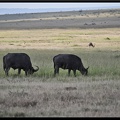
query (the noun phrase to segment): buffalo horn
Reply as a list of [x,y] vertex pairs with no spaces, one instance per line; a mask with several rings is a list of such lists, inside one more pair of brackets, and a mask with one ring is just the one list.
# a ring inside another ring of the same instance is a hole
[[88,66],[86,69],[88,69],[90,67]]
[[38,65],[37,67],[36,65],[37,69],[34,69],[34,72],[37,72],[39,69]]

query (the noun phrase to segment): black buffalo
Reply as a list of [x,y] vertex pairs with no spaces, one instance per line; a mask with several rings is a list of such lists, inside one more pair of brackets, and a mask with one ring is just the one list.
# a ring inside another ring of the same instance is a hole
[[88,70],[89,66],[88,68],[84,68],[83,64],[81,60],[78,56],[71,54],[60,54],[58,55],[57,55],[53,57],[54,67],[54,75],[56,75],[56,73],[59,74],[59,68],[66,69],[68,69],[68,74],[69,76],[72,69],[75,77],[76,75],[76,70],[79,70],[80,71],[82,75],[87,75],[88,74]]
[[34,69],[32,66],[30,58],[26,53],[9,53],[3,57],[3,68],[5,72],[5,73],[8,77],[8,73],[10,69],[11,68],[15,69],[13,70],[18,69],[18,74],[22,73],[21,72],[21,70],[22,68],[25,72],[26,77],[28,73],[29,74],[33,74],[33,73],[38,71],[39,69],[38,65],[37,67],[36,65],[37,69]]

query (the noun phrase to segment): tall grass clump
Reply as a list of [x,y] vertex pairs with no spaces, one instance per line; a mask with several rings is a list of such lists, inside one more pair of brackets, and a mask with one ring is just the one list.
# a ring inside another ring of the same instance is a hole
[[100,76],[104,75],[111,76],[119,75],[120,70],[119,69],[119,60],[114,57],[115,56],[113,52],[111,51],[104,51],[100,52],[94,52],[90,54],[89,53],[89,58],[88,60],[91,67],[90,68],[90,75],[96,76],[96,75]]

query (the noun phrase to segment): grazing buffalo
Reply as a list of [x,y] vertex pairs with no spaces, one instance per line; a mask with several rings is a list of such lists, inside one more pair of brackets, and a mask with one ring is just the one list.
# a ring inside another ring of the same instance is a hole
[[76,70],[79,70],[80,71],[82,75],[87,75],[88,74],[88,70],[89,66],[88,68],[84,68],[83,64],[81,60],[78,56],[71,54],[61,54],[54,56],[53,60],[54,64],[54,74],[55,76],[57,72],[59,75],[59,68],[66,69],[68,69],[68,74],[69,76],[72,69],[75,77],[76,75]]
[[18,74],[22,73],[21,72],[21,70],[22,68],[25,72],[26,77],[28,73],[29,74],[33,74],[33,73],[38,71],[39,69],[38,65],[37,67],[36,65],[37,69],[34,69],[32,66],[30,58],[27,54],[23,53],[9,53],[3,57],[3,68],[5,72],[5,73],[8,77],[8,73],[10,69],[11,68],[15,69],[13,70],[18,69]]

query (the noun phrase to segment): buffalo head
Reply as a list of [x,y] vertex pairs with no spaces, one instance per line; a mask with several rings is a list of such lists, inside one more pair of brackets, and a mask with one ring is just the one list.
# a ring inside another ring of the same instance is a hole
[[83,75],[87,75],[88,73],[88,71],[89,67],[87,68],[83,68],[85,69],[80,70],[82,74]]
[[39,69],[39,68],[40,67],[36,66],[38,68],[35,69],[32,67],[28,72],[29,74],[33,74],[33,73],[38,71]]

